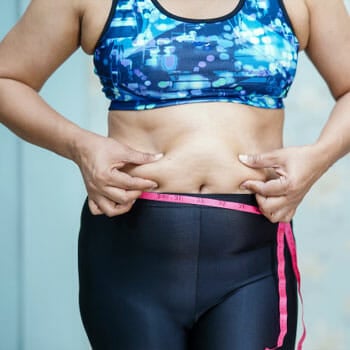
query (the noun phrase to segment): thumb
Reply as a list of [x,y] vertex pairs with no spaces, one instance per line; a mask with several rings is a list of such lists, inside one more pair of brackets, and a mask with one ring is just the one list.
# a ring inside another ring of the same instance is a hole
[[258,154],[252,154],[248,155],[244,154],[240,154],[238,157],[241,162],[242,163],[249,167],[254,168],[276,168],[281,166],[277,151],[271,151],[273,152],[269,152]]
[[139,165],[148,163],[153,162],[159,160],[163,157],[163,153],[153,154],[151,153],[141,152],[131,149],[130,148],[127,152],[125,159],[125,162],[135,164],[139,164]]

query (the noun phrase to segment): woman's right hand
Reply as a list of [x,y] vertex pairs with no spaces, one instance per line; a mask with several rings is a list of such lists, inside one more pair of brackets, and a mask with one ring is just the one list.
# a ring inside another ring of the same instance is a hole
[[139,152],[111,138],[101,136],[89,133],[88,137],[80,141],[74,159],[81,171],[88,194],[88,203],[91,213],[95,215],[105,214],[110,217],[122,214],[130,210],[135,201],[143,191],[149,190],[153,190],[158,187],[157,183],[151,180],[137,177],[133,177],[122,171],[119,170],[128,163],[139,165],[154,162],[162,158],[163,154],[154,154]]

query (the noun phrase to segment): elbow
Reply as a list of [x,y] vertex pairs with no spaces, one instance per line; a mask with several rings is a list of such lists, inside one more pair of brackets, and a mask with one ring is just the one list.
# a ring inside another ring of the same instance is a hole
[[337,101],[341,99],[345,96],[350,94],[350,81],[349,84],[344,84],[343,86],[339,87],[339,86],[336,88],[332,88],[332,86],[330,86],[330,90],[335,101]]
[[3,87],[5,84],[5,86],[9,83],[17,83],[23,85],[25,85],[30,88],[36,91],[36,92],[40,92],[41,89],[44,84],[42,83],[29,83],[25,81],[18,78],[13,77],[5,75],[0,73],[0,83]]
[[349,89],[345,91],[341,92],[343,93],[334,94],[333,92],[333,96],[336,102],[337,101],[338,101],[342,99],[347,96],[350,97],[350,89]]

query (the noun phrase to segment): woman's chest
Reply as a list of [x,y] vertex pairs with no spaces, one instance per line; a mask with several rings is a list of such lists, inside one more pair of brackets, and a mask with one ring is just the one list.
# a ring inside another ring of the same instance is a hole
[[[83,7],[83,14],[81,22],[81,44],[84,50],[88,53],[93,53],[95,46],[111,16],[116,13],[114,11],[119,2],[119,14],[124,20],[123,26],[128,27],[132,27],[133,17],[132,13],[138,5],[139,14],[147,15],[140,20],[145,20],[150,14],[148,7],[154,8],[151,14],[155,20],[157,11],[164,18],[177,19],[185,19],[184,24],[188,26],[188,31],[192,36],[195,31],[193,24],[198,23],[200,19],[209,18],[209,22],[215,22],[215,19],[229,17],[240,16],[241,7],[246,3],[251,3],[259,12],[259,7],[263,7],[273,1],[278,2],[289,18],[296,35],[300,44],[300,50],[304,49],[308,41],[309,25],[308,11],[304,0],[245,0],[227,1],[221,2],[215,6],[215,10],[212,9],[213,1],[205,5],[206,0],[200,1],[163,1],[152,0],[148,1],[123,1],[103,0],[99,1],[93,0],[84,0]],[[193,21],[186,21],[186,19],[193,19]],[[223,21],[217,21],[218,25]]]

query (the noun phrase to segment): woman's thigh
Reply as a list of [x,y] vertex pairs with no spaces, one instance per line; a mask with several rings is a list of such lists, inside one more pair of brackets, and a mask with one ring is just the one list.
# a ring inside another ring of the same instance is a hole
[[129,213],[112,218],[101,216],[92,216],[86,204],[83,210],[81,228],[79,238],[79,298],[81,317],[93,350],[186,350],[186,325],[191,324],[192,316],[193,295],[195,295],[196,267],[199,234],[197,218],[199,214],[197,209],[150,206],[140,200]]
[[[271,275],[243,286],[230,294],[218,304],[214,306],[201,316],[193,327],[190,337],[190,350],[263,350],[266,348],[273,348],[277,345],[277,341],[280,330],[278,283],[276,275]],[[288,252],[286,252],[287,258],[286,276],[287,280],[288,313],[287,328],[287,333],[283,345],[279,350],[294,350],[297,324],[297,309],[298,305],[297,296],[296,281],[291,266]]]
[[[260,350],[260,345],[269,346],[275,345],[278,337],[279,318],[275,250],[276,225],[270,223],[262,216],[221,209],[179,204],[153,203],[146,201],[137,201],[129,213],[113,218],[92,215],[86,204],[83,209],[81,229],[79,237],[79,254],[80,310],[85,329],[94,350],[124,349],[129,350],[183,350],[188,349],[209,350]],[[288,342],[293,343],[293,311],[296,315],[295,280],[290,269],[290,260],[287,255],[287,266],[289,321]],[[232,200],[254,205],[253,197],[220,195],[218,199]]]

